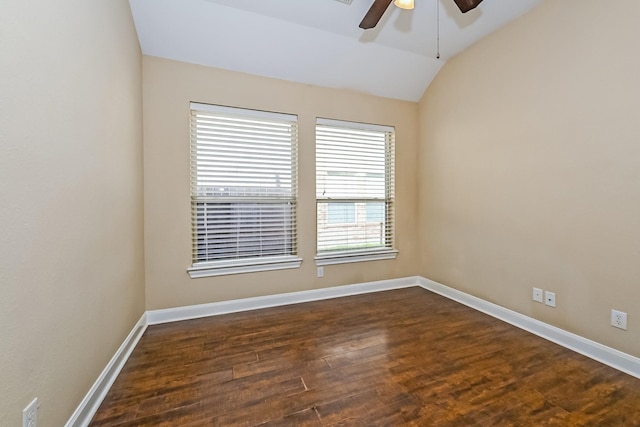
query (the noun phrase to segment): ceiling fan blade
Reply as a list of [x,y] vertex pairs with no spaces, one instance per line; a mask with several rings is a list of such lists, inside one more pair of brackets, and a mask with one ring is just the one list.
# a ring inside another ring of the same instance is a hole
[[369,29],[375,27],[387,9],[390,4],[392,0],[375,0],[374,2],[361,22],[359,27],[363,29]]
[[473,9],[479,5],[482,1],[483,0],[454,0],[454,1],[461,11],[463,13],[465,13]]

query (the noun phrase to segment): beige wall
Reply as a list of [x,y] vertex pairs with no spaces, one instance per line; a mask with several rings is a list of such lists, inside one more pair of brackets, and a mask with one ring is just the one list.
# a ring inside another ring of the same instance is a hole
[[142,222],[141,57],[127,0],[98,0],[29,1],[3,0],[0,21],[0,237],[0,425],[21,426],[21,411],[36,395],[40,400],[38,427],[62,427],[144,311]]
[[[603,1],[593,0],[546,0],[536,9],[457,56],[446,65],[420,102],[420,235],[424,276],[640,357],[640,110],[640,58],[638,47],[640,3],[634,0]],[[531,301],[532,286],[557,292],[557,308],[553,309]],[[628,312],[630,329],[626,332],[608,326],[611,307]]]
[[[417,207],[416,196],[417,104],[264,78],[144,56],[143,60],[144,150],[146,292],[148,310],[296,291],[406,276],[418,273],[415,232]],[[190,279],[186,271],[191,262],[189,176],[189,105],[191,101],[297,114],[299,122],[299,254],[303,259],[302,267],[298,269],[194,279]],[[315,249],[315,168],[314,160],[315,118],[322,117],[383,124],[396,126],[397,197],[396,216],[398,259],[391,260],[332,266],[325,267],[325,278],[317,279],[314,261]]]

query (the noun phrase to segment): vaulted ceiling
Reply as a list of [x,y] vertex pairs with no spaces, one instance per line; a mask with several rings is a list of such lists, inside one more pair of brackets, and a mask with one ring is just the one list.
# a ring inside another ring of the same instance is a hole
[[[461,13],[452,0],[416,0],[415,10],[403,10],[391,5],[375,29],[361,30],[358,25],[374,0],[352,0],[351,5],[339,0],[130,0],[133,16],[143,54],[264,76],[327,87],[346,89],[402,100],[418,101],[446,61],[473,43],[534,7],[542,0],[486,0],[477,8],[465,14]],[[436,58],[438,51],[438,22],[440,59]]]

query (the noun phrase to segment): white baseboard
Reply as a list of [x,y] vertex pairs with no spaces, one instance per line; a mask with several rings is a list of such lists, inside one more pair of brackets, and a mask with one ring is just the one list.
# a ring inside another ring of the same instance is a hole
[[75,411],[65,425],[65,427],[84,427],[88,426],[110,388],[146,329],[148,324],[146,312],[144,313],[116,352]]
[[147,323],[151,325],[191,319],[273,307],[335,298],[348,296],[416,286],[420,286],[420,276],[403,278],[324,288],[281,294],[272,295],[227,301],[205,304],[147,311]]
[[536,335],[635,377],[640,379],[640,359],[612,348],[524,315],[433,281],[420,277],[419,282],[421,287],[513,325]]

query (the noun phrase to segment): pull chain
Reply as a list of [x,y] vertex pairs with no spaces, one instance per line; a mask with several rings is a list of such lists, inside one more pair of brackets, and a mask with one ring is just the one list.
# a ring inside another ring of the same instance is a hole
[[440,59],[440,12],[439,14],[440,8],[440,0],[436,0],[437,8],[437,50],[436,59]]

